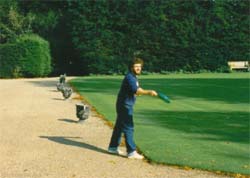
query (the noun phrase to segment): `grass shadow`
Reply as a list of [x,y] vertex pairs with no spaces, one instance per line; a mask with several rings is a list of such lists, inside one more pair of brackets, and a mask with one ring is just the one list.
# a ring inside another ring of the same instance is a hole
[[[249,83],[249,79],[247,78],[197,78],[160,78],[146,79],[148,78],[143,78],[139,80],[142,87],[144,88],[148,88],[163,92],[168,95],[171,99],[186,98],[192,98],[201,99],[209,101],[220,101],[225,103],[236,104],[245,104],[250,102]],[[120,78],[110,78],[106,79],[102,78],[77,78],[70,81],[71,84],[75,86],[80,93],[101,93],[108,94],[116,96],[119,90],[122,79]]]
[[142,85],[147,88],[154,88],[161,91],[165,93],[172,98],[176,99],[181,98],[192,98],[201,99],[209,101],[219,101],[232,104],[243,104],[250,103],[249,83],[249,79],[230,78],[218,79],[215,78],[211,79],[194,79],[190,78],[188,79],[145,79],[141,80],[141,83],[146,83]]
[[249,132],[250,128],[249,124],[250,122],[249,112],[230,112],[226,113],[218,112],[179,112],[155,110],[151,112],[147,110],[140,111],[136,112],[137,118],[136,124],[143,126],[150,126],[164,128],[181,132],[185,133],[188,137],[189,134],[192,135],[192,139],[213,140],[229,142],[234,142],[246,144],[249,144],[250,140],[250,136]]

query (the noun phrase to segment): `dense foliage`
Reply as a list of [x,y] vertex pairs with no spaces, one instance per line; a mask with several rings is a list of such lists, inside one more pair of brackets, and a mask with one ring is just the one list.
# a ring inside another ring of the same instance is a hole
[[[150,1],[144,0],[91,0],[37,1],[33,0],[29,1],[18,1],[12,0],[7,3],[16,5],[14,9],[22,20],[23,24],[18,26],[28,32],[31,28],[34,33],[39,34],[50,42],[52,51],[54,74],[65,73],[77,75],[96,73],[123,73],[127,68],[127,62],[132,56],[137,55],[143,58],[146,63],[144,70],[151,72],[182,71],[186,71],[193,72],[202,70],[217,71],[224,71],[227,67],[227,61],[232,60],[250,60],[249,47],[250,49],[249,36],[250,19],[249,12],[250,2],[247,0],[181,0],[177,1],[173,0],[154,0]],[[6,24],[5,18],[7,13],[2,12],[0,15],[1,20],[0,27]],[[11,34],[8,35],[0,42],[5,42]]]
[[34,20],[34,16],[32,13],[28,13],[24,15],[19,11],[21,11],[16,0],[1,0],[0,3],[0,43],[6,43],[22,34],[29,33],[32,31],[32,23]]
[[51,58],[50,54],[49,45],[47,41],[43,39],[36,35],[31,34],[21,35],[14,40],[10,43],[0,44],[0,77],[8,78],[13,77],[38,77],[47,76],[51,71]]
[[249,59],[249,1],[196,1],[192,0],[188,1],[184,0],[176,1],[147,1],[143,0],[129,1],[99,1],[95,2],[91,1],[79,1],[70,3],[69,10],[71,17],[71,29],[72,40],[82,59],[87,66],[85,67],[89,72],[100,73],[105,73],[109,71],[116,72],[124,70],[124,66],[132,55],[136,54],[142,57],[146,62],[146,70],[158,72],[162,71],[172,71],[176,70],[195,71],[202,69],[215,70],[227,65],[227,61],[232,59],[237,60],[245,60]]

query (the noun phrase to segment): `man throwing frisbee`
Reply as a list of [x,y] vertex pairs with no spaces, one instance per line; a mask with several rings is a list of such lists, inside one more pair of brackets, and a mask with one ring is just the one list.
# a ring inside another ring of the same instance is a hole
[[142,69],[143,65],[143,60],[139,58],[134,58],[129,65],[129,71],[124,78],[121,85],[120,91],[119,91],[116,103],[116,110],[117,116],[115,125],[110,142],[108,149],[108,152],[114,154],[122,154],[118,147],[119,147],[121,141],[122,133],[124,133],[127,152],[127,157],[133,159],[141,159],[145,158],[136,151],[136,147],[133,136],[134,134],[133,111],[133,107],[135,103],[137,95],[146,95],[157,96],[157,92],[153,90],[146,90],[141,88],[137,79],[137,76],[141,74]]

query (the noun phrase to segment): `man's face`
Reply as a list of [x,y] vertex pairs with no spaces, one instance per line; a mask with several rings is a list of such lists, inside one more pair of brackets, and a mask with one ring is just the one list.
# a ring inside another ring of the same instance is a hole
[[142,70],[142,64],[134,64],[132,68],[132,72],[136,75],[140,75]]

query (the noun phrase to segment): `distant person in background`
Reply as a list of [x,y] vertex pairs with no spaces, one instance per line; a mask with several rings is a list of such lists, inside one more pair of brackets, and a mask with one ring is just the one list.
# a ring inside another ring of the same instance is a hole
[[133,136],[134,136],[133,110],[133,107],[135,103],[137,95],[146,95],[157,96],[157,92],[153,90],[145,90],[140,87],[137,79],[137,75],[140,75],[142,70],[143,64],[143,60],[139,58],[134,58],[129,65],[129,71],[123,79],[116,103],[116,108],[117,116],[115,125],[110,142],[108,149],[108,152],[114,154],[123,154],[118,148],[121,141],[122,133],[124,133],[127,152],[127,157],[133,159],[142,159],[145,158],[136,151],[136,147]]

